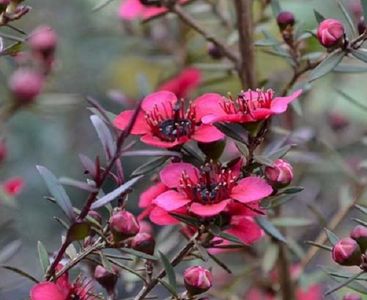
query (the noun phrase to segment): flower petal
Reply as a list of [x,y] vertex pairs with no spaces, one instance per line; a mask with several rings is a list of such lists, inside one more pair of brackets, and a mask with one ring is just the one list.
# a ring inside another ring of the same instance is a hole
[[157,137],[150,134],[147,134],[143,136],[139,139],[144,143],[156,147],[169,149],[181,144],[183,144],[189,140],[189,138],[187,137],[182,137],[179,139],[172,142],[164,141]]
[[145,8],[141,3],[139,0],[124,0],[123,2],[122,0],[118,11],[118,16],[123,20],[131,21],[138,18],[142,17]]
[[[126,128],[129,124],[134,114],[134,110],[127,110],[122,112],[114,119],[113,123],[115,127],[121,130],[125,130]],[[138,116],[132,129],[131,134],[139,135],[141,134],[145,134],[149,132],[150,132],[150,128],[148,124],[147,124],[145,120],[144,113],[140,112]]]
[[195,99],[192,105],[195,108],[196,118],[198,122],[205,116],[209,115],[220,116],[226,115],[226,114],[223,109],[224,102],[224,98],[222,95],[214,93],[207,93]]
[[254,220],[250,217],[244,216],[233,216],[231,219],[230,227],[226,232],[235,236],[239,239],[244,243],[247,244],[251,244],[255,242],[261,238],[264,234],[264,233]]
[[177,224],[180,222],[178,220],[173,217],[165,210],[159,207],[154,207],[150,213],[149,218],[152,222],[158,225],[172,225]]
[[199,85],[202,78],[202,75],[200,70],[196,68],[186,68],[181,72],[177,75],[171,79],[163,83],[157,90],[165,90],[170,91],[176,95],[179,99],[187,97],[188,94]]
[[173,211],[178,209],[182,207],[191,202],[186,196],[182,194],[172,190],[167,191],[161,194],[156,198],[154,199],[153,203],[165,210],[169,212],[169,211]]
[[41,282],[32,287],[32,288],[30,292],[30,299],[33,300],[51,300],[49,299],[56,300],[67,300],[67,297],[63,294],[55,283],[49,282]]
[[152,204],[152,202],[154,199],[155,198],[162,193],[168,190],[167,186],[166,186],[160,182],[158,183],[153,185],[146,190],[142,193],[141,194],[139,198],[139,206],[140,208],[144,208]]
[[284,112],[287,110],[288,104],[297,99],[302,93],[302,89],[299,89],[289,96],[285,97],[278,97],[274,98],[271,104],[271,111],[274,113],[279,114]]
[[147,96],[143,99],[141,107],[146,112],[150,112],[155,108],[156,108],[164,114],[165,114],[166,111],[172,111],[172,106],[177,102],[177,98],[176,95],[169,91],[158,91]]
[[206,217],[208,217],[216,215],[220,213],[227,208],[227,204],[231,201],[228,199],[215,204],[208,204],[192,203],[190,207],[190,211],[195,214],[199,216]]
[[188,178],[189,177],[193,184],[196,184],[198,181],[199,171],[196,167],[191,164],[187,163],[174,163],[167,165],[165,168],[160,171],[160,178],[163,184],[164,184],[170,188],[176,188],[180,186],[180,182],[183,174],[187,174]]
[[221,132],[215,127],[211,125],[202,124],[196,128],[194,134],[191,136],[193,140],[200,142],[207,143],[213,142],[224,139],[224,134]]
[[255,176],[250,176],[252,177],[247,177],[239,181],[237,186],[232,189],[231,196],[234,199],[240,201],[238,202],[246,203],[259,200],[264,198],[270,195],[273,191],[271,186],[263,179]]

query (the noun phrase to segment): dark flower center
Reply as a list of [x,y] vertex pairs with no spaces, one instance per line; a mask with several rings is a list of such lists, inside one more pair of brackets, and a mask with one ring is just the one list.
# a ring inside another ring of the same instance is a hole
[[178,139],[185,136],[190,137],[194,133],[196,124],[195,119],[195,110],[190,105],[185,112],[184,105],[184,100],[178,100],[175,105],[166,105],[162,107],[156,107],[150,112],[146,114],[146,121],[151,128],[153,135],[158,137],[164,141],[173,142]]

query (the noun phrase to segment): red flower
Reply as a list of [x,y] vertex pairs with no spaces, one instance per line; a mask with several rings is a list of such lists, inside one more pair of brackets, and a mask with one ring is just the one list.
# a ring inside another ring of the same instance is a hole
[[70,283],[69,278],[67,273],[66,273],[57,279],[55,283],[51,282],[41,282],[32,287],[30,294],[30,300],[68,300],[72,299],[89,300],[93,300],[97,298],[91,294],[90,289],[91,289],[90,282],[86,282],[78,278],[74,283]]
[[202,121],[206,124],[210,124],[216,122],[223,122],[246,123],[260,121],[266,119],[275,114],[280,114],[286,111],[289,103],[297,99],[301,95],[302,90],[295,91],[292,95],[285,97],[274,97],[274,91],[270,89],[266,91],[260,90],[259,89],[255,91],[250,90],[246,92],[241,93],[236,100],[228,99],[217,94],[212,94],[212,97],[207,97],[196,103],[196,111],[203,116]]
[[190,92],[198,87],[202,79],[202,75],[200,71],[196,68],[187,68],[181,71],[181,72],[171,79],[165,82],[158,87],[158,91],[163,90],[171,91],[173,93],[180,99],[182,98],[186,98]]
[[[213,126],[201,123],[201,121],[203,111],[197,111],[196,104],[212,94],[206,94],[198,98],[190,104],[187,110],[184,109],[184,101],[177,99],[176,95],[168,91],[159,91],[151,94],[144,99],[141,106],[142,111],[138,116],[131,133],[137,135],[142,135],[141,141],[147,144],[163,148],[171,148],[185,143],[191,139],[200,142],[207,143],[223,139],[224,135],[217,129]],[[127,110],[119,114],[114,121],[114,125],[123,131],[129,123],[134,112],[133,110]]]
[[[167,12],[167,8],[161,7],[149,6],[142,4],[140,0],[123,0],[120,5],[118,15],[122,20],[130,21],[138,19],[146,20],[158,16]],[[188,2],[188,0],[180,0],[180,3]]]
[[229,209],[229,205],[236,202],[245,204],[260,200],[268,196],[272,193],[272,188],[264,179],[253,176],[239,179],[240,171],[239,164],[235,165],[232,169],[222,167],[217,164],[205,164],[200,170],[188,163],[172,163],[164,168],[160,173],[160,180],[170,189],[156,197],[153,202],[167,212],[171,212],[181,208],[187,207],[189,212],[201,217],[211,217],[219,214],[224,211]]
[[23,188],[24,184],[24,182],[22,178],[20,177],[15,177],[11,178],[2,183],[2,187],[6,194],[7,194],[10,196],[15,196],[19,194]]

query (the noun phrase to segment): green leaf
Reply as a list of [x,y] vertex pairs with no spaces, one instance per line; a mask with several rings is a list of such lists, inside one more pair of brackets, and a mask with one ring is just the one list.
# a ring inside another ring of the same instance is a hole
[[334,246],[339,240],[338,236],[328,229],[326,228],[324,228],[325,231],[328,239],[330,243]]
[[[363,274],[364,274],[365,271],[362,271],[352,276],[335,287],[327,291],[324,295],[327,296],[342,288],[346,286],[348,286],[356,279]],[[367,290],[367,289],[364,289],[365,293]]]
[[283,194],[296,194],[301,192],[305,189],[303,187],[299,186],[290,186],[288,187],[287,187],[278,191],[280,192],[278,193]]
[[265,217],[257,216],[259,217],[255,217],[255,219],[258,225],[269,235],[279,241],[286,243],[286,239],[285,238],[279,230]]
[[367,105],[363,104],[360,102],[354,99],[354,98],[347,94],[343,91],[339,89],[336,89],[337,93],[338,93],[343,96],[343,98],[347,100],[351,103],[355,105],[357,107],[363,110],[367,111]]
[[54,198],[56,202],[61,208],[69,219],[70,220],[74,220],[75,218],[72,205],[69,197],[59,181],[58,180],[53,173],[46,168],[42,166],[37,166],[37,168],[43,179],[44,180],[49,191]]
[[352,49],[351,54],[356,58],[359,60],[364,62],[367,63],[367,49],[361,48],[363,49]]
[[147,254],[143,252],[138,251],[131,248],[119,248],[121,249],[118,249],[122,251],[140,258],[151,260],[157,260],[159,259],[155,256]]
[[276,41],[272,39],[261,39],[263,40],[258,40],[254,42],[255,46],[265,47],[270,46],[274,46],[282,44],[278,41]]
[[313,10],[316,20],[319,24],[326,19],[323,15],[316,10],[315,9]]
[[216,127],[223,133],[227,136],[231,138],[244,144],[246,144],[246,140],[244,138],[240,133],[241,131],[244,132],[244,129],[238,125],[236,124],[219,123],[215,123],[214,126]]
[[222,231],[221,230],[218,226],[212,225],[210,228],[210,232],[214,235],[221,238],[231,242],[244,245],[243,242],[236,237],[232,235]]
[[292,144],[289,144],[291,145],[286,145],[268,154],[267,155],[267,156],[269,159],[274,161],[275,160],[283,157],[296,145]]
[[337,0],[337,3],[339,7],[347,22],[349,29],[355,37],[356,36],[358,35],[358,32],[354,23],[350,15],[344,5],[340,0]]
[[111,192],[100,198],[92,204],[91,209],[96,209],[106,205],[107,204],[115,199],[122,194],[126,192],[144,176],[145,175],[142,175],[135,177],[126,182],[116,189]]
[[345,55],[345,54],[342,50],[338,49],[330,54],[327,58],[322,61],[316,68],[311,71],[309,79],[310,82],[315,80],[324,76],[333,70],[342,60]]
[[158,280],[172,295],[176,298],[174,299],[178,299],[178,295],[175,287],[163,280],[159,278]]
[[363,12],[364,20],[367,20],[367,0],[361,0],[362,8],[363,8]]
[[70,228],[68,232],[68,239],[71,241],[75,241],[82,240],[89,235],[91,230],[90,225],[88,222],[75,222]]
[[279,1],[280,0],[272,0],[271,3],[271,5],[274,17],[276,18],[279,14],[281,11],[281,7]]
[[357,204],[355,205],[354,206],[354,207],[363,213],[367,215],[367,207]]
[[116,146],[113,138],[109,129],[102,119],[96,115],[91,115],[90,118],[92,123],[95,128],[96,131],[104,150],[107,159],[110,159],[116,151]]
[[364,221],[357,218],[352,218],[353,221],[363,226],[367,227],[367,222]]
[[249,150],[246,144],[241,143],[237,142],[235,142],[237,148],[240,152],[241,154],[247,158],[249,155]]
[[200,223],[197,218],[192,217],[180,214],[174,213],[170,213],[173,217],[186,224],[191,225],[197,227],[201,224]]
[[308,241],[304,242],[306,243],[319,248],[322,249],[329,251],[332,251],[332,247],[325,245],[319,244],[313,241]]
[[174,289],[174,290],[177,295],[177,288],[176,275],[174,269],[169,260],[160,250],[159,253],[160,259],[163,265],[167,275],[170,286]]
[[38,241],[37,247],[38,249],[38,254],[40,262],[41,267],[43,271],[43,273],[46,273],[50,263],[49,258],[49,257],[48,253],[46,249],[41,241]]
[[166,157],[160,157],[152,159],[140,166],[131,173],[133,174],[131,175],[136,176],[149,173],[153,171],[161,166],[167,161],[168,157],[164,156]]
[[311,220],[303,218],[281,217],[283,218],[277,218],[271,219],[272,224],[276,226],[283,227],[288,227],[307,226],[312,225],[314,222]]
[[39,282],[36,278],[24,271],[15,267],[6,265],[2,265],[1,267],[8,270],[18,274],[19,275],[28,279],[36,283],[40,283]]
[[333,72],[342,73],[363,73],[367,72],[367,66],[361,65],[349,64],[345,64],[341,63],[335,68],[334,68]]
[[228,268],[226,264],[219,259],[219,258],[212,254],[208,252],[209,257],[218,265],[226,271],[227,273],[232,274],[232,271]]
[[273,160],[265,156],[261,155],[254,155],[254,160],[259,163],[266,166],[272,167],[273,165]]

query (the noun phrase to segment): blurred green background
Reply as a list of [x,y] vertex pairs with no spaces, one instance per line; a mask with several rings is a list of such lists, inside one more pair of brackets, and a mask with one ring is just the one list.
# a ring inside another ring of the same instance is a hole
[[[205,62],[204,77],[207,82],[196,93],[210,91],[238,93],[239,89],[238,81],[226,72],[209,69],[207,64],[219,64],[206,56],[207,43],[191,31],[183,30],[173,17],[162,22],[156,19],[150,26],[142,27],[135,23],[124,27],[116,12],[120,0],[114,1],[101,10],[92,13],[92,8],[101,1],[94,0],[61,1],[51,0],[28,0],[33,10],[16,25],[28,32],[40,24],[47,24],[54,27],[59,36],[56,67],[50,78],[45,92],[36,105],[15,115],[8,124],[6,131],[6,140],[9,151],[8,157],[1,169],[1,180],[14,176],[22,176],[26,183],[25,189],[16,200],[16,209],[1,205],[0,220],[12,220],[11,225],[1,232],[0,240],[7,244],[12,238],[21,240],[21,249],[5,264],[17,266],[37,276],[41,273],[37,257],[36,243],[40,239],[49,250],[56,250],[60,242],[61,227],[51,217],[61,215],[59,210],[43,198],[48,193],[34,166],[38,164],[46,166],[57,175],[81,179],[83,175],[77,154],[84,153],[92,156],[101,151],[97,137],[90,123],[85,96],[92,96],[116,114],[124,107],[109,97],[111,91],[118,91],[133,99],[139,98],[143,91],[137,80],[139,75],[144,75],[152,91],[158,83],[172,75],[185,65]],[[366,104],[367,74],[344,75],[330,74],[313,85],[313,90],[302,99],[303,116],[296,115],[298,128],[310,130],[319,140],[328,143],[348,161],[367,159],[367,149],[360,144],[362,136],[366,133],[367,113],[346,101],[333,90],[336,86]],[[306,235],[298,228],[293,236],[310,239],[314,238],[320,225],[307,205],[316,203],[325,216],[329,216],[337,209],[342,185],[350,179],[337,162],[337,157],[314,140],[307,148],[318,158],[317,163],[305,161],[293,154],[293,159],[299,162],[299,181],[307,190],[287,210],[287,215],[315,218],[315,224],[309,227]],[[294,12],[301,27],[312,30],[316,25],[313,14],[314,7],[328,17],[341,17],[334,0],[321,0],[308,1],[282,0],[283,7]],[[276,87],[290,79],[290,69],[281,59],[263,53],[258,50],[258,73],[261,80],[269,77],[268,85]],[[0,270],[0,300],[26,299],[31,283],[8,271]],[[168,34],[175,43],[189,41],[184,59],[172,55],[172,51],[164,48],[162,44],[153,41],[148,37],[153,35],[157,38]],[[205,1],[198,1],[187,8],[197,17],[205,16],[204,23],[221,34],[224,29],[212,20],[205,8]],[[331,130],[328,115],[335,112],[343,115],[351,124],[341,132]],[[14,66],[10,59],[2,57],[0,62],[1,70],[1,89],[6,95],[6,80]],[[85,196],[74,189],[67,188],[74,203],[80,205]],[[143,160],[123,161],[127,171]],[[277,35],[276,23],[266,23],[264,27]],[[326,264],[331,261],[327,256],[317,261]],[[310,47],[314,50],[322,50],[314,41]],[[350,224],[343,227],[346,231],[350,228]],[[135,194],[129,202],[134,204]],[[259,30],[257,38],[262,38]]]

